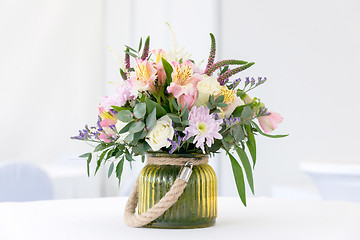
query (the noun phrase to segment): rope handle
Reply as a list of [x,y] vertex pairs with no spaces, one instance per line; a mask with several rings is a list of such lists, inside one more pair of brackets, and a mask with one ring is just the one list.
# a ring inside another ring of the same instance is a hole
[[127,225],[133,227],[140,227],[144,226],[148,224],[159,217],[167,210],[176,202],[183,192],[191,175],[193,166],[193,162],[187,161],[180,171],[179,175],[170,189],[162,198],[159,202],[154,205],[145,212],[138,215],[135,214],[135,210],[138,204],[138,188],[139,180],[138,178],[129,196],[128,200],[126,204],[124,216],[124,220]]

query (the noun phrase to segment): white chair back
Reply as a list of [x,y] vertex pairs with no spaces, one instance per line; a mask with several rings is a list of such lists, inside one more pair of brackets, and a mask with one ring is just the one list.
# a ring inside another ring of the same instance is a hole
[[8,162],[6,163],[1,163],[0,168],[0,202],[13,201],[20,202],[27,201],[44,200],[48,200],[53,199],[53,189],[51,181],[47,175],[43,170],[36,166],[32,164],[21,162]]

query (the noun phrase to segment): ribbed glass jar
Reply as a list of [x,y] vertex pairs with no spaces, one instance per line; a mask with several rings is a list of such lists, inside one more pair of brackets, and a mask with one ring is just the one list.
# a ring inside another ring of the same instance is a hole
[[[184,191],[176,203],[157,219],[150,223],[147,227],[164,228],[195,228],[208,227],[215,224],[217,215],[217,181],[215,173],[211,166],[207,164],[194,165],[192,174]],[[145,212],[159,201],[170,189],[177,177],[182,166],[147,164],[142,170],[139,177],[139,191],[138,214]],[[198,158],[205,156],[201,154],[177,154],[155,153],[148,153],[151,157],[172,158],[187,158],[191,159]]]

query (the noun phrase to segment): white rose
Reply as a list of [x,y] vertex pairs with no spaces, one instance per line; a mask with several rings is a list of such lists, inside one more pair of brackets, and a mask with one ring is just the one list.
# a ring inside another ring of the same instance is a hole
[[[120,144],[124,144],[125,143],[124,140],[129,133],[130,132],[124,132],[126,133],[119,134],[118,139],[115,141]],[[118,120],[115,126],[117,131],[119,132],[122,128],[126,126],[128,123],[123,122]]]
[[158,119],[156,124],[152,130],[148,133],[146,137],[146,141],[150,146],[153,151],[157,151],[161,149],[163,147],[170,147],[170,142],[166,139],[173,139],[174,134],[174,130],[172,126],[172,120],[166,115]]
[[216,77],[204,75],[202,75],[202,79],[203,78],[197,85],[198,92],[198,96],[196,100],[194,105],[198,107],[204,105],[208,100],[210,95],[218,95],[220,92],[220,87],[221,87]]

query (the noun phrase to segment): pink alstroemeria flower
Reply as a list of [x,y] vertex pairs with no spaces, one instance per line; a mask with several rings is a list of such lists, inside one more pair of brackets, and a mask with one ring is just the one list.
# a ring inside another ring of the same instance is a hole
[[270,133],[275,129],[276,129],[278,124],[279,124],[283,121],[283,117],[279,114],[275,112],[269,111],[266,112],[271,114],[266,116],[258,117],[258,119],[260,126],[263,130],[266,133]]
[[166,76],[165,70],[164,70],[162,62],[162,58],[165,57],[165,52],[161,49],[157,49],[151,51],[155,56],[155,61],[154,66],[157,71],[158,83],[159,86],[163,86],[165,84]]
[[133,100],[137,98],[138,94],[138,92],[132,88],[129,81],[124,81],[117,87],[116,91],[113,95],[107,96],[105,97],[99,105],[106,111],[110,111],[108,110],[112,109],[111,106],[118,106],[120,107],[125,105],[128,100]]
[[186,94],[181,95],[177,100],[178,104],[181,104],[182,108],[181,108],[182,110],[185,106],[186,105],[189,110],[190,110],[195,103],[196,100],[198,96],[198,92],[196,88],[194,88],[193,91]]
[[201,81],[202,77],[199,73],[193,74],[193,64],[189,60],[181,64],[178,62],[173,62],[172,65],[173,65],[172,80],[169,87],[167,87],[167,92],[172,93],[175,98],[179,98],[182,94],[188,95],[194,92],[194,89],[196,89],[196,86],[199,81]]
[[100,126],[104,128],[105,127],[109,127],[111,125],[115,125],[117,123],[117,119],[115,115],[106,111],[103,107],[99,107],[99,115],[101,119]]
[[157,71],[147,60],[143,60],[135,58],[136,62],[136,63],[134,67],[135,71],[131,75],[130,80],[131,86],[139,91],[149,91],[147,90],[156,91],[154,83]]

